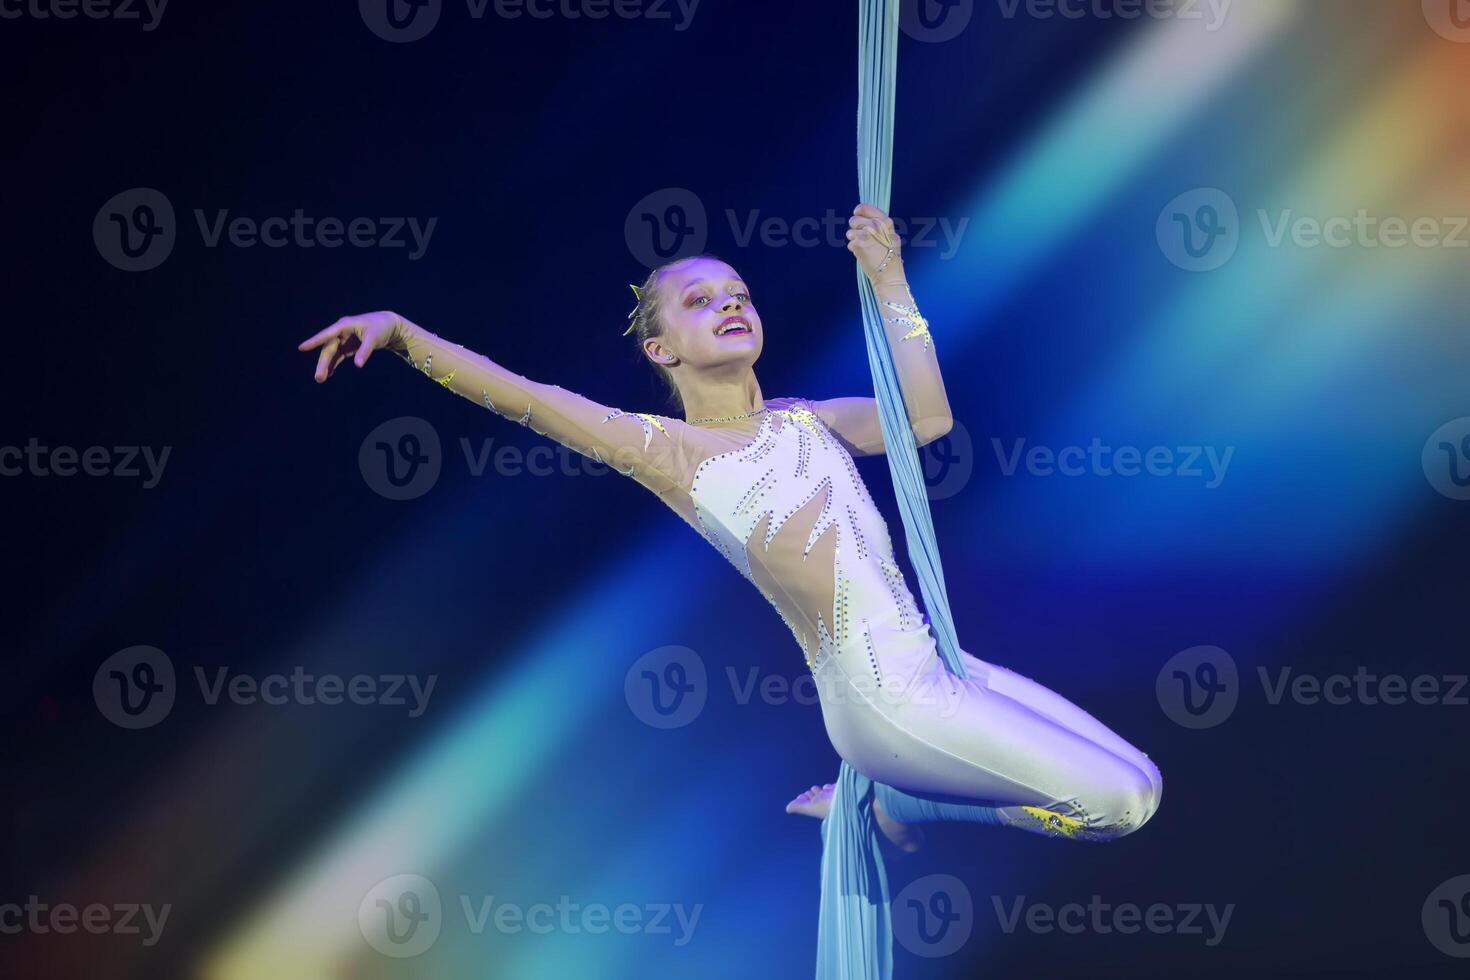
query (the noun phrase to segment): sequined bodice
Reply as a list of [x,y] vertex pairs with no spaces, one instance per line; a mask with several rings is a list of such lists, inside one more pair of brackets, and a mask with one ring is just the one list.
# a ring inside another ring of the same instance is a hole
[[690,490],[699,530],[777,609],[803,649],[809,668],[819,665],[825,653],[850,643],[867,643],[862,625],[882,622],[901,630],[927,628],[897,565],[888,528],[859,475],[851,455],[819,417],[803,405],[767,412],[754,439],[738,448],[705,458],[697,467]]

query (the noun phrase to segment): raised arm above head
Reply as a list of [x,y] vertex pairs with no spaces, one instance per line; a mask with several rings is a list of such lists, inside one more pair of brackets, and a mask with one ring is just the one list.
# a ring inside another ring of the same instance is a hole
[[[928,322],[919,311],[907,282],[900,250],[902,246],[891,219],[876,207],[860,203],[849,221],[848,250],[853,253],[874,287],[910,424],[918,446],[937,439],[952,429],[953,419]],[[813,411],[858,454],[882,454],[885,450],[875,397],[867,396],[845,396],[811,402]]]

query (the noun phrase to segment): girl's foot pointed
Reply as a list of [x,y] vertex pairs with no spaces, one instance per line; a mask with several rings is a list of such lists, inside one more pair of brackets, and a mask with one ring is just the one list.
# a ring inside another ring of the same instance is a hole
[[[874,815],[879,829],[888,841],[905,853],[911,853],[921,848],[924,840],[924,834],[919,827],[904,824],[889,818],[875,797],[874,802]],[[822,785],[814,785],[799,795],[786,805],[785,811],[825,819],[830,811],[835,784],[830,783]]]
[[808,790],[800,794],[786,805],[785,812],[801,814],[823,819],[827,816],[830,810],[832,796],[835,790],[835,784],[829,783],[824,785],[814,785]]

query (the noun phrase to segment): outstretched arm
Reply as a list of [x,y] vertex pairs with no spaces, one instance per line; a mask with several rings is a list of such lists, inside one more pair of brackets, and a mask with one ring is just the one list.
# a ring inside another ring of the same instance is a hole
[[392,350],[421,373],[459,395],[635,479],[659,494],[678,487],[682,441],[675,438],[676,420],[664,416],[619,411],[558,386],[530,380],[477,353],[438,336],[396,314],[387,311],[344,317],[298,346],[303,351],[321,348],[315,376],[318,383],[327,380],[339,365],[350,359],[361,368],[376,349]]
[[[917,444],[924,445],[950,431],[953,420],[936,353],[928,327],[907,284],[898,239],[892,220],[875,207],[860,203],[849,223],[848,246],[872,282],[907,412]],[[875,397],[851,396],[809,402],[814,412],[847,443],[854,454],[882,454],[885,450]]]

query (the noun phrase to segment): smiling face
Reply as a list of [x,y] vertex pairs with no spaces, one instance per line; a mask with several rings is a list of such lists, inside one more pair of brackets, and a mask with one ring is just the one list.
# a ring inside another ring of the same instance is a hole
[[760,355],[763,341],[762,324],[743,280],[731,266],[717,259],[700,257],[674,263],[658,278],[660,336],[647,338],[643,347],[652,361],[674,368],[679,365],[698,370],[750,367]]

